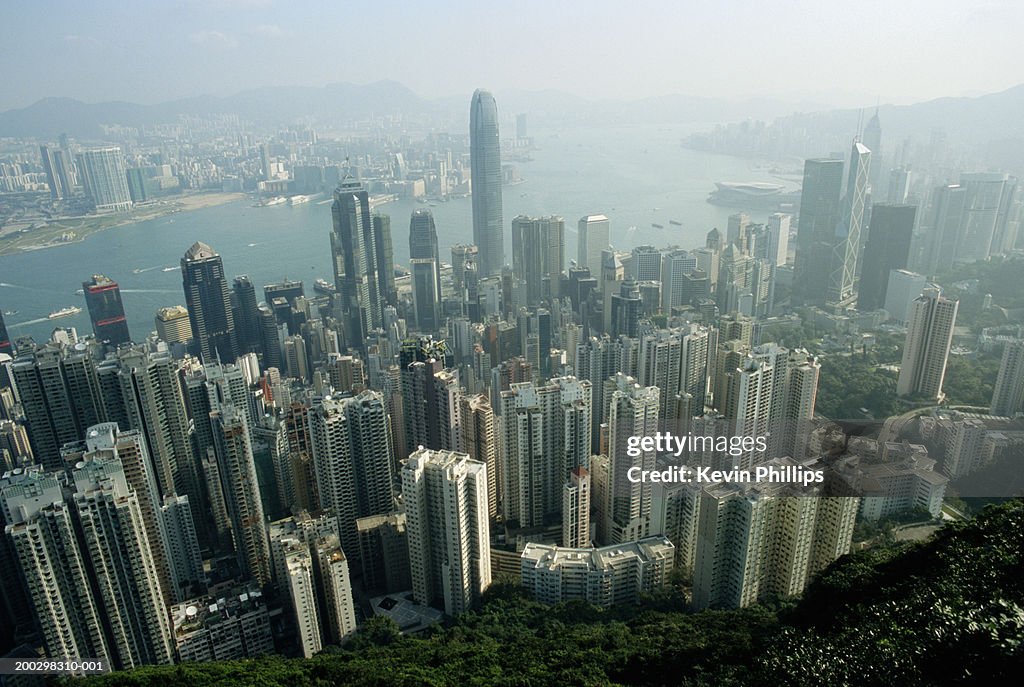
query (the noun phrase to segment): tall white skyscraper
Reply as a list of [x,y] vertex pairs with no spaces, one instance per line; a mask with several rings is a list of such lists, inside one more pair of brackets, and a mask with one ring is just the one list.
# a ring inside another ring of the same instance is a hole
[[642,386],[634,379],[620,373],[605,381],[604,399],[607,404],[606,416],[608,425],[609,483],[604,503],[597,509],[605,514],[605,530],[610,541],[601,543],[612,544],[638,540],[648,536],[652,503],[650,482],[632,482],[628,477],[630,468],[638,467],[642,470],[654,469],[656,457],[654,451],[641,451],[639,456],[630,456],[626,445],[633,436],[653,436],[658,430],[658,419],[660,392],[656,386]]
[[563,486],[562,527],[562,546],[573,548],[587,548],[591,545],[590,524],[591,496],[591,482],[589,470],[581,466],[572,470]]
[[501,392],[502,414],[502,454],[504,461],[504,512],[506,520],[515,520],[523,527],[542,526],[547,519],[561,515],[562,501],[561,489],[570,471],[579,466],[586,467],[591,451],[591,383],[571,377],[552,378],[546,385],[539,386],[529,382],[512,384],[510,390]]
[[1024,341],[1018,339],[1014,341],[1007,341],[1003,349],[1003,358],[999,365],[999,373],[996,377],[996,383],[992,391],[992,406],[989,412],[993,415],[1002,415],[1011,416],[1024,410]]
[[709,329],[701,326],[688,324],[678,328],[657,330],[646,334],[641,338],[638,380],[642,386],[657,386],[661,393],[659,416],[661,421],[665,422],[677,416],[676,405],[681,394],[689,394],[693,413],[697,415],[703,413],[708,372]]
[[602,252],[610,247],[610,220],[604,215],[589,215],[581,218],[578,223],[578,243],[577,262],[578,266],[590,268],[591,277],[600,278],[602,262]]
[[687,251],[679,249],[663,253],[661,274],[659,278],[662,283],[662,309],[669,312],[674,308],[689,304],[687,289],[687,277],[697,268],[698,262],[697,256]]
[[922,295],[912,302],[908,318],[908,331],[906,336],[897,388],[897,393],[902,396],[918,394],[940,402],[943,397],[942,387],[955,324],[959,301],[943,297],[939,287],[932,285],[925,289]]
[[342,547],[350,558],[358,556],[358,543],[355,522],[358,518],[390,512],[394,507],[393,458],[387,413],[383,397],[379,392],[366,391],[352,398],[325,397],[310,411],[309,424],[314,466],[321,507],[331,509],[337,518]]
[[775,266],[784,266],[787,260],[790,229],[792,216],[782,213],[775,213],[769,216],[767,225],[768,229],[768,246],[766,252],[768,261]]
[[482,278],[499,274],[505,263],[502,203],[502,177],[501,154],[497,105],[493,96],[488,90],[477,89],[473,94],[470,113],[470,152],[472,175],[473,242],[479,249],[479,273]]
[[169,614],[163,600],[157,567],[153,556],[137,494],[130,486],[119,459],[110,460],[94,456],[79,462],[72,475],[75,486],[73,504],[83,535],[84,552],[96,574],[93,582],[98,590],[97,603],[102,605],[122,668],[126,669],[147,664],[167,664],[173,662],[173,641]]
[[37,466],[13,471],[0,480],[0,503],[3,507],[6,532],[27,588],[29,602],[40,631],[46,657],[56,660],[72,660],[85,657],[113,660],[113,655],[104,633],[101,612],[102,604],[93,594],[82,551],[78,545],[70,508],[63,500],[60,485],[54,475],[45,473]]
[[484,393],[472,396],[459,395],[459,431],[455,449],[468,455],[474,460],[487,465],[488,487],[488,511],[491,518],[497,517],[502,496],[503,472],[500,458],[499,433],[498,423],[488,398]]
[[847,185],[841,208],[839,221],[835,230],[830,273],[826,302],[834,304],[846,304],[855,296],[854,288],[858,269],[858,262],[862,246],[861,238],[866,200],[870,185],[869,181],[871,157],[871,151],[863,144],[855,142],[852,147],[847,172]]
[[79,155],[79,168],[83,173],[87,192],[98,212],[117,212],[130,209],[132,204],[122,152],[118,146],[85,150]]
[[623,336],[613,339],[606,335],[600,338],[592,337],[578,343],[576,349],[576,374],[579,379],[591,381],[592,389],[592,446],[596,448],[600,441],[600,425],[606,421],[607,404],[604,397],[606,380],[619,372],[634,378],[638,376],[639,342],[635,339]]
[[[781,361],[775,351],[762,354],[748,354],[737,367],[726,372],[726,397],[723,411],[728,425],[728,432],[731,436],[752,437],[767,437],[772,426],[772,413],[776,390],[776,367]],[[728,459],[728,467],[737,466],[743,470],[766,460],[766,453],[754,447]]]
[[662,270],[662,252],[650,244],[633,248],[629,273],[635,281],[660,281]]
[[116,422],[91,426],[87,431],[85,441],[77,445],[64,447],[63,458],[69,464],[77,464],[80,460],[93,459],[108,461],[120,461],[125,476],[139,503],[150,547],[160,580],[161,589],[165,603],[169,605],[179,600],[177,587],[167,554],[168,542],[160,511],[161,501],[149,453],[142,433],[136,430],[120,433]]
[[314,563],[307,547],[296,540],[288,546],[285,555],[285,565],[287,577],[287,590],[295,616],[300,648],[305,658],[310,658],[323,648],[320,630],[320,620],[317,608],[314,568]]
[[904,269],[894,269],[889,274],[884,309],[888,312],[892,320],[901,323],[906,322],[911,304],[922,292],[926,285],[926,279],[923,275]]
[[[745,607],[767,598],[793,596],[803,591],[811,575],[849,550],[858,504],[857,498],[825,498],[810,489],[805,490],[788,483],[728,484],[706,486],[700,495],[694,570],[693,604],[696,609]],[[779,468],[798,464],[788,459],[775,459],[772,464]]]
[[341,643],[348,639],[356,630],[356,619],[352,593],[348,560],[340,546],[340,542],[337,536],[331,535],[316,542],[315,549],[320,569],[320,578],[324,597],[323,602],[326,618],[321,620],[323,633],[331,643]]
[[195,585],[205,586],[205,573],[203,567],[203,562],[194,524],[193,510],[187,496],[169,495],[164,498],[160,510],[167,541],[167,554],[173,581],[176,585],[175,594],[178,599],[187,595]]
[[491,583],[491,575],[486,466],[461,453],[420,449],[410,456],[403,467],[402,484],[406,510],[407,535],[414,596],[417,603],[426,605],[442,600],[447,614],[456,615],[469,609]]
[[247,575],[262,585],[270,580],[269,554],[262,503],[260,495],[248,424],[243,414],[233,406],[225,405],[211,413],[215,450],[224,498],[230,522],[235,551],[241,566]]

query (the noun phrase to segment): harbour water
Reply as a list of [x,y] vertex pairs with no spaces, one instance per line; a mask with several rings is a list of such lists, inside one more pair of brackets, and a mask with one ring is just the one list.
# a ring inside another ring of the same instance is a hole
[[[184,303],[180,273],[176,268],[186,249],[197,240],[205,241],[222,255],[227,275],[249,274],[260,293],[262,285],[287,278],[304,280],[308,294],[316,277],[332,279],[329,242],[331,226],[330,204],[317,202],[254,208],[249,200],[109,229],[72,244],[0,257],[0,310],[18,312],[5,317],[12,338],[29,335],[42,342],[57,327],[76,326],[81,334],[91,331],[80,288],[93,273],[102,273],[119,282],[133,339],[142,338],[154,329],[153,318],[159,307]],[[705,233],[714,226],[725,230],[728,215],[738,210],[710,205],[705,200],[717,181],[776,181],[764,166],[750,160],[683,149],[678,142],[687,130],[625,126],[620,128],[537,130],[531,162],[515,163],[525,182],[503,188],[507,260],[511,260],[511,219],[518,214],[561,215],[566,219],[566,259],[576,257],[576,222],[582,215],[604,213],[611,219],[612,243],[623,250],[640,244],[702,246]],[[435,215],[442,261],[450,260],[450,245],[472,242],[471,198],[459,198],[429,206],[407,199],[380,206],[376,211],[391,215],[395,262],[404,263],[408,260],[408,221],[412,210],[428,206]],[[78,315],[49,320],[46,314],[73,304],[84,308]],[[766,213],[750,212],[754,220],[763,220]]]

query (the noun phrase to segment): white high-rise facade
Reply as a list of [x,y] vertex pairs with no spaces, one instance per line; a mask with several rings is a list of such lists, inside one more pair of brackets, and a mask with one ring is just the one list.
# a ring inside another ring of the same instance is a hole
[[993,392],[990,410],[991,415],[1012,416],[1018,412],[1024,411],[1024,340],[1014,340],[1005,344],[1000,366]]
[[510,390],[501,392],[502,412],[502,455],[504,463],[504,512],[506,520],[515,520],[523,527],[542,526],[547,519],[561,515],[562,501],[561,489],[570,471],[579,466],[587,467],[591,451],[591,383],[571,377],[559,377],[540,387],[530,382],[512,384]]
[[3,507],[6,532],[27,587],[28,598],[41,634],[46,657],[57,660],[70,660],[86,657],[112,660],[113,655],[104,633],[100,612],[102,605],[93,595],[82,552],[78,546],[70,509],[63,500],[60,485],[54,475],[44,473],[37,467],[14,470],[0,479],[0,503]]
[[602,263],[602,252],[610,247],[610,220],[604,215],[589,215],[581,218],[578,223],[578,245],[577,262],[578,266],[590,268],[591,277],[600,278]]
[[591,495],[591,482],[589,470],[581,466],[572,470],[563,486],[562,525],[562,547],[585,548],[591,544],[590,525]]
[[[724,483],[705,487],[700,494],[694,567],[693,604],[696,609],[745,607],[765,599],[794,596],[802,592],[812,574],[849,550],[859,499],[850,497],[834,498],[820,496],[815,489],[801,489],[789,483]],[[777,458],[771,462],[778,468],[796,466],[798,462]]]
[[891,319],[899,323],[906,322],[911,304],[922,292],[926,286],[926,279],[923,275],[904,269],[897,269],[890,272],[888,279],[884,308],[889,314]]
[[263,510],[248,426],[245,416],[232,405],[224,405],[211,414],[213,425],[215,452],[236,555],[243,570],[261,585],[270,580],[269,553]]
[[418,604],[428,605],[436,601],[443,602],[446,614],[456,615],[469,609],[491,583],[491,573],[486,466],[461,453],[420,449],[410,456],[403,467],[402,476],[403,497],[405,501],[408,544],[414,597]]
[[634,378],[618,374],[606,381],[604,397],[608,407],[606,414],[608,425],[609,480],[604,504],[599,505],[598,510],[606,515],[604,528],[609,541],[601,543],[613,544],[635,541],[649,536],[651,505],[651,484],[647,482],[633,482],[628,477],[630,468],[638,467],[642,470],[654,469],[656,457],[654,451],[640,451],[638,456],[629,455],[628,443],[631,437],[653,436],[658,430],[658,415],[660,399],[659,389],[654,386],[641,386]]
[[79,462],[73,473],[74,489],[73,504],[83,534],[84,556],[89,559],[96,576],[93,582],[98,590],[97,603],[101,604],[123,669],[149,664],[173,663],[173,642],[170,619],[162,594],[157,567],[153,556],[137,494],[129,485],[120,461],[93,457]]
[[329,640],[334,643],[345,642],[356,630],[356,621],[348,560],[340,546],[340,542],[337,536],[331,535],[318,541],[315,547],[320,570],[320,577],[323,591],[326,620],[324,631]]
[[119,147],[109,147],[84,150],[78,158],[85,179],[87,191],[98,212],[116,212],[130,209],[132,204],[122,152]]
[[323,648],[320,631],[320,620],[317,610],[317,604],[314,573],[314,564],[308,549],[296,541],[285,553],[285,563],[287,578],[286,588],[294,610],[300,648],[305,658],[310,658]]
[[332,510],[337,518],[342,547],[350,558],[357,556],[358,546],[355,523],[358,518],[390,512],[394,508],[393,457],[386,406],[382,395],[378,392],[366,391],[353,398],[324,397],[310,413],[309,424],[314,466],[321,507]]
[[783,266],[787,263],[788,247],[792,216],[782,213],[775,213],[769,216],[767,225],[768,229],[768,245],[766,251],[768,261],[775,266]]
[[938,286],[930,286],[911,304],[908,319],[908,327],[896,393],[902,396],[919,395],[940,402],[944,395],[942,389],[949,352],[951,347],[959,301],[943,297]]

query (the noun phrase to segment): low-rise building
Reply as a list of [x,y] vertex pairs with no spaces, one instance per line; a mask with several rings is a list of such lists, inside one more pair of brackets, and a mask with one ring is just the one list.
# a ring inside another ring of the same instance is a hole
[[195,598],[171,607],[177,662],[221,661],[253,657],[274,652],[274,646],[268,611],[260,590],[253,587],[240,587],[218,597],[206,596]]
[[666,584],[674,563],[674,546],[666,537],[650,537],[639,541],[596,548],[569,548],[530,543],[526,545],[521,556],[521,583],[536,600],[549,604],[572,600],[584,600],[601,607],[640,602],[641,594],[654,592]]

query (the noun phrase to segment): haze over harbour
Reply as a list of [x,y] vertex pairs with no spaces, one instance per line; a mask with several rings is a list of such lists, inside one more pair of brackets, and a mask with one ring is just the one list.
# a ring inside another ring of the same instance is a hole
[[[195,240],[202,240],[221,252],[228,275],[249,274],[262,299],[262,285],[286,278],[302,279],[309,294],[315,278],[331,278],[329,239],[331,223],[330,205],[325,197],[306,204],[254,208],[249,200],[162,217],[106,230],[77,243],[0,257],[0,309],[18,312],[5,318],[14,338],[27,335],[44,342],[55,327],[76,326],[81,333],[89,330],[88,312],[53,320],[45,319],[48,313],[70,305],[83,306],[80,284],[95,272],[104,273],[120,282],[132,338],[141,339],[152,330],[156,309],[183,302],[180,272],[162,269],[177,266],[183,253]],[[659,246],[673,243],[688,248],[703,244],[705,232],[716,226],[724,232],[728,215],[738,211],[705,202],[716,181],[779,181],[763,162],[684,149],[679,140],[695,127],[655,128],[632,124],[616,128],[537,129],[532,162],[514,162],[524,183],[504,187],[505,238],[508,252],[510,220],[519,214],[564,216],[567,224],[567,259],[575,258],[575,220],[588,213],[605,213],[611,220],[611,238],[615,247],[625,249],[647,243]],[[391,216],[395,262],[408,263],[408,220],[413,209],[428,207],[435,215],[442,261],[450,260],[450,245],[472,242],[471,198],[466,197],[429,205],[402,199],[379,207],[377,211]],[[759,222],[768,213],[752,211],[748,213]]]

